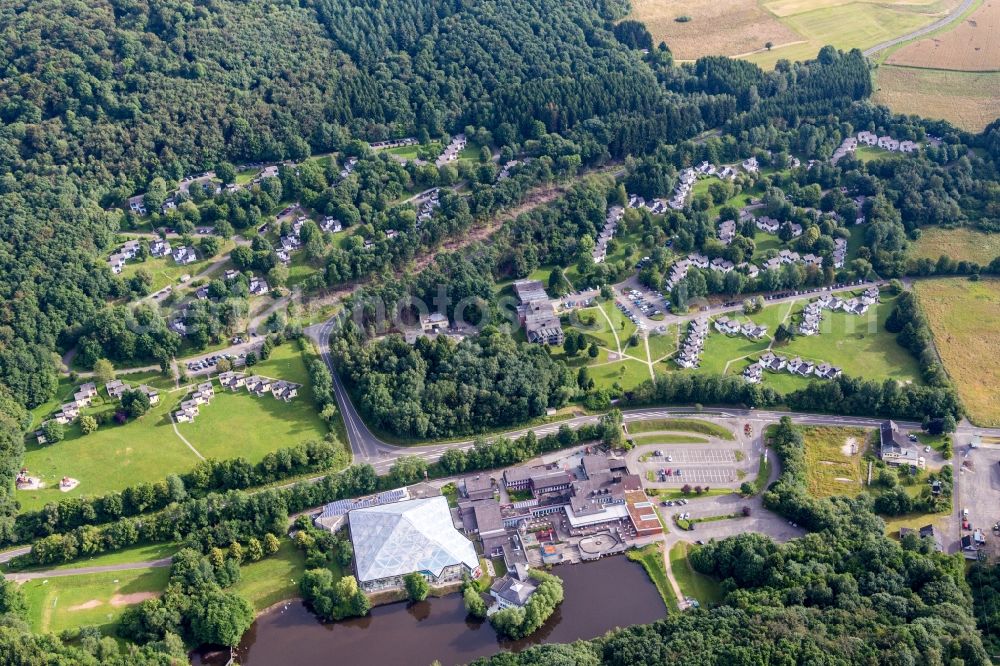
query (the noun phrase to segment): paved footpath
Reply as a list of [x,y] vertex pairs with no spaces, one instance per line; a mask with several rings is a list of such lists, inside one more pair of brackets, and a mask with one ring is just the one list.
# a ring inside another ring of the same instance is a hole
[[15,582],[22,583],[31,580],[71,576],[140,569],[169,567],[173,559],[168,557],[162,559],[150,561],[126,563],[111,565],[85,567],[18,573],[4,574],[5,579]]

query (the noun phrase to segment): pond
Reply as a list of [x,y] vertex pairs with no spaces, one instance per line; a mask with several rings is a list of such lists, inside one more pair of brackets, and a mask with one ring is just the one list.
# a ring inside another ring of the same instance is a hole
[[[334,654],[338,663],[357,665],[409,664],[426,666],[436,659],[446,666],[461,664],[505,650],[518,651],[538,643],[560,643],[596,637],[615,627],[652,622],[666,614],[662,600],[640,565],[620,556],[583,564],[559,566],[552,571],[564,580],[565,600],[543,627],[529,638],[516,642],[499,640],[488,622],[467,621],[461,595],[454,594],[413,604],[397,603],[374,608],[367,617],[325,624],[317,620],[297,599],[259,618],[245,635],[238,649],[238,661],[245,666],[262,666],[293,663],[309,664],[328,663]],[[224,664],[228,657],[217,652],[204,658],[194,654],[193,664]]]

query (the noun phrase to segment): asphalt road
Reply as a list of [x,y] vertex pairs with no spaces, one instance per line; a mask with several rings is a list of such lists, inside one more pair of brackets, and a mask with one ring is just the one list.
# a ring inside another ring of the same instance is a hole
[[973,5],[974,0],[963,0],[963,2],[952,12],[943,18],[929,25],[902,36],[881,43],[864,50],[863,53],[866,57],[871,57],[879,52],[915,38],[923,36],[936,31],[948,25],[956,20]]

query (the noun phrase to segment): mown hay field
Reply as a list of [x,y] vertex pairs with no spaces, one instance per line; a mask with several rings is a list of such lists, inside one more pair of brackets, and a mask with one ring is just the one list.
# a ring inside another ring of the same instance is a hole
[[929,37],[908,44],[891,54],[886,63],[894,65],[938,69],[966,71],[1000,71],[1000,0],[986,0],[980,7],[953,28]]
[[989,234],[964,227],[949,229],[937,227],[929,227],[921,229],[921,237],[910,245],[909,256],[914,259],[921,259],[925,258],[937,261],[941,255],[945,255],[957,261],[973,261],[981,265],[986,265],[1000,255],[1000,234]]
[[965,130],[978,132],[1000,115],[1000,72],[965,72],[882,65],[877,70],[877,90],[873,101],[888,106],[894,113],[917,114],[930,119],[944,119]]
[[[773,67],[778,59],[787,58],[792,60],[814,58],[823,45],[832,44],[840,48],[867,47],[922,27],[947,14],[961,0],[891,0],[878,2],[839,0],[737,0],[723,3],[706,0],[633,0],[631,18],[645,23],[656,43],[664,40],[678,59],[689,60],[708,55],[743,56],[765,67]],[[675,21],[680,16],[691,17],[687,22]]]
[[938,352],[973,422],[983,426],[1000,426],[1000,357],[1000,279],[984,279],[974,282],[964,278],[918,280],[914,287],[920,303],[928,318]]
[[[629,18],[643,22],[652,35],[655,43],[666,42],[677,59],[689,60],[708,55],[737,55],[764,48],[769,41],[776,45],[799,41],[803,39],[767,11],[755,0],[732,0],[728,2],[712,2],[708,0],[632,0],[632,12]],[[692,20],[678,23],[676,17],[687,16]]]

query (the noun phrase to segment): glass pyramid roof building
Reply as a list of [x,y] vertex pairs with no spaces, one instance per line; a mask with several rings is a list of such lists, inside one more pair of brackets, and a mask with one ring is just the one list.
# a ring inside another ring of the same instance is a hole
[[440,576],[445,568],[452,565],[463,564],[472,572],[480,565],[473,544],[454,527],[446,498],[438,496],[352,510],[348,515],[351,537],[354,548],[358,580],[364,582],[404,575],[413,572],[426,572],[436,577]]

